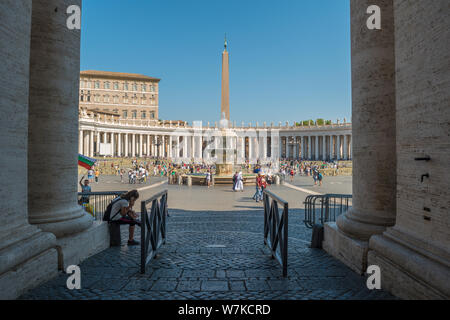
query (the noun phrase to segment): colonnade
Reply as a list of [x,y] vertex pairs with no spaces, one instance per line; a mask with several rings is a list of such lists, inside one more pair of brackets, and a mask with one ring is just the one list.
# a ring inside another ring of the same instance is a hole
[[294,133],[281,133],[273,134],[264,130],[253,130],[250,135],[247,131],[244,135],[240,130],[231,130],[231,135],[221,136],[220,131],[206,130],[198,133],[193,130],[187,131],[182,128],[182,134],[172,129],[167,131],[155,132],[144,131],[136,132],[126,132],[114,130],[103,131],[99,128],[81,128],[79,132],[79,153],[92,157],[97,156],[126,157],[140,157],[144,156],[177,159],[185,159],[208,160],[217,158],[215,150],[223,150],[222,140],[226,138],[226,152],[242,160],[258,159],[263,161],[274,157],[286,159],[301,160],[348,160],[352,158],[351,137],[351,128],[342,133],[324,134],[319,135]]

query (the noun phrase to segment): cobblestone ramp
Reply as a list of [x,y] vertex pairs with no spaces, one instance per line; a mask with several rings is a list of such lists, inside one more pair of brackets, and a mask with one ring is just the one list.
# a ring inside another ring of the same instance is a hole
[[[67,290],[66,285],[67,275],[62,273],[56,278],[24,295],[20,299],[394,299],[387,293],[379,290],[371,291],[366,288],[365,283],[366,279],[356,274],[344,265],[321,250],[308,248],[312,232],[303,225],[303,210],[291,210],[289,220],[289,240],[288,277],[283,279],[281,268],[275,260],[271,259],[270,252],[263,244],[263,211],[222,212],[214,211],[205,212],[176,210],[169,211],[167,243],[161,249],[157,258],[150,263],[143,275],[139,273],[140,246],[130,247],[126,245],[128,234],[127,226],[122,227],[122,237],[124,245],[108,249],[86,260],[80,265],[82,276],[80,290]],[[137,231],[136,240],[141,235]]]

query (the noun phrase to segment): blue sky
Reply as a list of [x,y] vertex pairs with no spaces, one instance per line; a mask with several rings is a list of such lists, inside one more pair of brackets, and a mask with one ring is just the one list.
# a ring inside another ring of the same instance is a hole
[[159,0],[83,0],[81,53],[81,70],[98,70],[137,73],[160,78],[160,119],[176,120],[200,120],[213,122],[220,120],[221,80],[221,54],[223,50],[224,33],[227,34],[230,57],[230,93],[231,119],[238,122],[280,122],[321,118],[334,120],[351,117],[350,19],[349,0],[281,0],[277,1],[255,0]]

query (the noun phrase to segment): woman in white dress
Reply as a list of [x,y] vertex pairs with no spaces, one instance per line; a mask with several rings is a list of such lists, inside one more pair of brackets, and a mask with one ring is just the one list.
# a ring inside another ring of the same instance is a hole
[[243,180],[242,171],[240,171],[237,177],[236,187],[235,190],[238,191],[243,191]]

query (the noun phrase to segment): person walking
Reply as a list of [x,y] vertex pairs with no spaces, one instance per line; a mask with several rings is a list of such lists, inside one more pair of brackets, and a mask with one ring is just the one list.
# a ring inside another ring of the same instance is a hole
[[209,169],[206,173],[206,183],[208,188],[210,187],[211,183],[211,173]]
[[98,168],[96,168],[95,173],[95,181],[97,185],[98,183],[100,172]]
[[239,191],[243,192],[243,179],[242,172],[241,170],[238,174],[236,181],[236,186],[235,191]]

